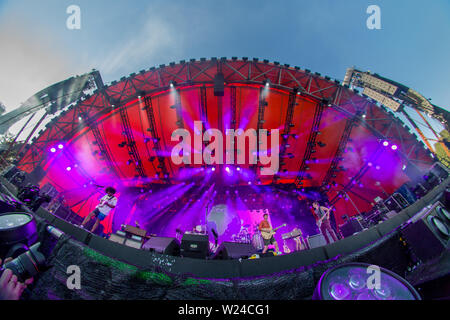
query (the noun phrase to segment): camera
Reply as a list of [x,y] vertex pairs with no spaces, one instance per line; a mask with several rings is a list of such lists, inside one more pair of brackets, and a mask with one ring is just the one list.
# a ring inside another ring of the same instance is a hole
[[5,269],[10,269],[17,277],[19,281],[24,282],[25,280],[35,276],[39,273],[48,270],[48,267],[45,262],[45,256],[40,252],[38,250],[40,246],[39,242],[30,247],[30,248],[11,261],[7,263],[0,267],[0,277]]

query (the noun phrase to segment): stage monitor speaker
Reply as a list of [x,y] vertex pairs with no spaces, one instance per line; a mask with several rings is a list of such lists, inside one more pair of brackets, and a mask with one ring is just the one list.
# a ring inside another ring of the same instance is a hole
[[68,222],[57,217],[56,216],[54,220],[52,223],[53,226],[62,231],[76,240],[83,243],[87,244],[91,236],[91,234],[86,230],[72,224]]
[[406,241],[411,247],[416,256],[424,262],[438,256],[449,247],[450,231],[450,220],[446,217],[448,213],[440,202],[436,202],[431,208],[414,220],[417,220],[406,227],[402,232],[403,235]]
[[38,216],[44,219],[50,224],[54,223],[53,222],[57,217],[53,215],[45,209],[41,207],[39,207],[37,211],[34,213]]
[[163,254],[175,256],[179,255],[180,251],[180,246],[176,238],[170,237],[152,237],[147,241],[146,241],[142,247],[142,249],[151,251]]
[[222,242],[215,254],[214,259],[226,260],[229,259],[238,259],[240,258],[247,259],[257,252],[257,251],[252,244],[243,243],[227,242]]
[[324,246],[327,244],[325,239],[323,235],[321,234],[315,234],[317,235],[309,236],[307,237],[307,241],[309,249],[317,248],[323,246]]
[[[58,217],[67,221],[71,216],[71,210],[67,207],[60,204],[56,207],[54,207],[53,212],[54,215]],[[74,217],[73,215],[72,217]]]
[[369,229],[358,233],[346,238],[330,244],[324,247],[327,254],[328,258],[332,258],[338,255],[342,255],[351,253],[363,248],[379,239],[380,236],[376,227],[373,227]]
[[181,256],[186,257],[205,259],[209,253],[209,240],[207,235],[197,234],[185,233],[182,238],[180,252]]
[[339,229],[344,237],[348,237],[353,235],[354,234],[362,231],[363,230],[363,226],[361,225],[360,221],[355,218],[350,218],[349,220],[345,222],[342,226],[339,227]]

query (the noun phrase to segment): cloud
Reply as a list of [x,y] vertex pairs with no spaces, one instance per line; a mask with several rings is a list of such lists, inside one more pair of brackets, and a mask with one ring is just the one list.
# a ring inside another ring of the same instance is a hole
[[184,41],[183,32],[177,25],[180,21],[173,17],[169,17],[168,12],[175,13],[169,9],[162,10],[159,5],[147,7],[145,15],[136,21],[131,29],[132,33],[128,36],[121,35],[117,43],[112,46],[112,50],[104,57],[100,58],[96,57],[95,60],[99,59],[97,66],[104,75],[124,75],[143,66],[147,68],[154,65],[155,61],[165,61],[175,56],[179,56],[183,50],[183,45]]
[[45,30],[44,26],[28,24],[19,12],[8,12],[8,16],[4,15],[0,23],[0,41],[1,45],[0,56],[0,68],[1,72],[0,81],[0,99],[6,106],[8,111],[17,107],[35,93],[44,88],[54,83],[65,79],[79,72],[82,68],[72,63],[68,58],[70,55],[62,48],[55,45],[55,38],[50,30]]

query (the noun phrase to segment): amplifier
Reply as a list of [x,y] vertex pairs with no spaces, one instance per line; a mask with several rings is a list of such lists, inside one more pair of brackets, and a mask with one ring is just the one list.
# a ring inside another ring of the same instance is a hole
[[123,232],[118,230],[118,231],[110,236],[109,240],[117,243],[124,244],[126,238],[126,234]]
[[409,204],[402,195],[398,193],[395,193],[385,200],[385,204],[388,209],[392,211],[395,211],[399,212],[403,209],[409,206]]
[[127,246],[132,247],[137,249],[141,249],[143,240],[143,238],[139,236],[132,235],[130,238],[127,237],[124,243]]
[[311,249],[319,247],[324,246],[327,244],[325,239],[323,235],[321,234],[315,234],[317,235],[309,236],[307,237],[307,241],[309,249]]

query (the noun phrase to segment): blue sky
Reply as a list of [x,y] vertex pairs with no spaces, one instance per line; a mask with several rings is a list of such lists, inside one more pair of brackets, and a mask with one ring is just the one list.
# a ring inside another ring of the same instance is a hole
[[[106,83],[137,71],[161,64],[191,58],[233,56],[257,57],[299,66],[342,80],[347,67],[353,66],[380,74],[416,89],[439,106],[450,109],[450,0],[389,0],[316,0],[272,1],[256,0],[236,1],[196,0],[150,1],[132,0],[128,1],[44,0],[37,1],[11,0],[0,0],[0,74],[0,100],[10,109],[15,108],[35,92],[46,86],[75,74],[81,74],[93,68],[99,69]],[[66,25],[66,9],[71,3],[81,7],[81,30],[67,30]],[[375,4],[381,7],[382,30],[370,30],[366,28],[367,6]]]

